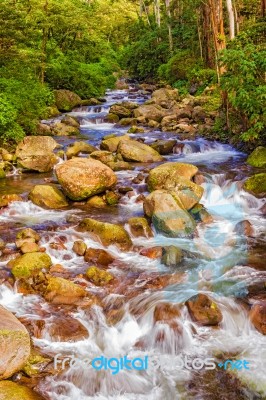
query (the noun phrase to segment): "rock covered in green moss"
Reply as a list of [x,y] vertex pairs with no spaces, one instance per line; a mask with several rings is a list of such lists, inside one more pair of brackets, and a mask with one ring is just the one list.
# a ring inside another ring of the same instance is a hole
[[81,299],[86,296],[86,292],[84,288],[66,279],[59,277],[50,277],[48,280],[48,284],[45,291],[44,296],[46,300],[55,304],[75,304]]
[[0,179],[2,179],[6,178],[6,174],[3,168],[0,168]]
[[128,135],[125,135],[121,136],[116,136],[105,139],[101,142],[100,148],[103,150],[106,150],[112,152],[116,152],[120,141],[125,140],[131,140],[129,136]]
[[[3,307],[0,305],[0,352],[1,356],[0,369],[0,380],[9,378],[11,376],[22,368],[28,359],[30,355],[30,338],[28,333],[26,329],[14,315]],[[1,387],[0,385],[0,400],[1,398]],[[18,397],[16,400],[20,398]]]
[[50,256],[48,254],[41,252],[36,252],[30,253],[25,254],[13,260],[9,261],[8,265],[13,269],[11,271],[15,278],[19,279],[20,278],[29,278],[35,273],[43,269],[48,270],[52,263]]
[[49,209],[58,209],[63,208],[68,206],[68,203],[66,198],[62,192],[62,191],[58,189],[55,185],[35,185],[29,194],[29,199],[35,204],[41,207]]
[[0,207],[5,207],[9,205],[11,203],[17,201],[23,201],[22,197],[16,194],[7,194],[5,195],[1,195],[0,198]]
[[1,381],[0,384],[0,400],[46,400],[41,395],[29,388],[24,386],[20,385],[17,383],[10,381]]
[[55,171],[57,178],[65,193],[70,199],[78,201],[83,200],[96,194],[101,193],[113,187],[117,183],[117,178],[114,172],[107,166],[98,160],[83,158],[73,158],[57,166]]
[[66,155],[68,159],[79,155],[79,153],[91,154],[92,152],[97,151],[97,148],[83,141],[77,141],[70,145],[69,145],[66,151]]
[[128,222],[130,229],[131,232],[134,237],[144,237],[149,238],[153,237],[153,233],[146,219],[141,217],[133,217],[129,219]]
[[107,223],[101,222],[90,218],[86,218],[78,225],[78,230],[83,231],[90,233],[93,237],[101,242],[104,246],[115,245],[119,247],[120,249],[125,251],[130,250],[132,246],[132,242],[128,233],[123,226],[116,224]]
[[147,182],[149,191],[152,191],[158,189],[173,189],[180,184],[180,178],[184,178],[190,180],[198,172],[198,168],[192,164],[188,164],[175,162],[169,162],[171,163],[166,163],[159,166],[151,170],[149,174]]
[[55,100],[55,104],[59,111],[66,112],[70,111],[75,107],[81,104],[82,102],[81,98],[76,94],[75,93],[68,90],[63,89],[59,89],[54,91]]
[[107,271],[101,269],[95,266],[91,266],[86,272],[86,277],[91,281],[97,286],[104,286],[114,279],[113,275]]
[[258,167],[261,168],[266,167],[266,147],[260,146],[259,146],[250,154],[246,162],[250,165],[254,167]]
[[244,189],[256,195],[264,195],[262,194],[266,193],[266,173],[258,173],[260,174],[256,174],[247,179],[244,184]]

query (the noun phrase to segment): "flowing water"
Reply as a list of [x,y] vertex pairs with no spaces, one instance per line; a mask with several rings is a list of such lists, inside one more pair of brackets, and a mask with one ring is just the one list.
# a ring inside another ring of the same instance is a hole
[[[178,161],[197,165],[204,178],[202,185],[205,189],[202,203],[214,218],[212,223],[199,225],[195,239],[169,238],[156,234],[153,239],[132,238],[135,248],[174,245],[186,251],[186,258],[176,269],[165,267],[159,260],[141,256],[138,251],[122,252],[112,245],[107,250],[116,258],[109,271],[116,276],[118,284],[110,288],[90,286],[88,290],[101,298],[105,309],[118,307],[124,315],[116,324],[108,324],[104,310],[99,305],[91,308],[63,309],[50,305],[37,295],[23,295],[7,284],[0,285],[0,303],[24,320],[33,321],[46,319],[46,327],[41,336],[32,337],[35,346],[51,356],[61,353],[63,357],[73,355],[77,358],[114,357],[149,357],[148,370],[124,370],[115,375],[109,370],[97,371],[91,368],[70,368],[57,375],[51,375],[40,381],[38,389],[50,400],[108,400],[127,400],[218,399],[214,393],[212,398],[205,395],[204,382],[198,379],[196,393],[189,392],[189,385],[198,372],[180,366],[180,357],[199,358],[213,357],[218,360],[220,355],[235,355],[237,359],[250,361],[250,370],[233,371],[245,387],[245,399],[262,399],[266,397],[265,377],[266,367],[264,363],[266,352],[265,338],[249,322],[247,305],[257,300],[249,295],[249,286],[264,285],[266,275],[263,269],[263,259],[261,249],[265,243],[265,232],[262,211],[265,201],[254,197],[241,189],[243,181],[251,172],[244,162],[246,156],[230,146],[200,138],[181,141],[175,133],[152,130],[143,134],[133,134],[133,138],[142,137],[147,144],[159,138],[174,139],[183,145],[177,152],[165,157],[167,161]],[[76,223],[86,216],[109,222],[126,224],[130,217],[143,215],[142,203],[137,201],[138,194],[147,194],[145,183],[133,184],[131,179],[148,166],[143,164],[133,164],[134,170],[117,172],[119,186],[131,186],[135,192],[130,198],[125,194],[118,206],[100,210],[76,204],[64,211],[46,211],[29,202],[14,202],[0,213],[0,228],[2,237],[11,243],[19,229],[29,225],[41,234],[41,245],[45,247],[54,264],[61,264],[78,283],[83,281],[76,276],[84,271],[84,260],[72,251],[73,241],[83,239],[89,247],[104,248],[85,233],[80,233],[75,230]],[[186,307],[182,308],[179,324],[182,328],[180,332],[165,324],[153,324],[153,308],[161,302],[182,303],[200,291],[216,301],[224,317],[219,328],[201,327],[192,321]],[[109,91],[103,106],[80,107],[71,112],[80,120],[83,139],[97,146],[105,135],[112,133],[124,134],[128,128],[118,128],[104,120],[111,104],[119,101],[128,100],[143,103],[146,99],[142,92]],[[90,333],[88,338],[74,342],[59,342],[49,335],[49,324],[57,318],[60,312],[67,313],[82,323]],[[37,183],[42,183],[50,174],[21,174],[16,170],[11,172],[6,186],[0,187],[0,193],[24,193]],[[244,234],[234,229],[237,222],[249,220],[254,228],[253,238],[246,238]],[[65,147],[76,138],[56,137],[57,141]],[[61,248],[50,246],[55,242],[65,243]],[[225,390],[223,399],[230,399],[230,393]],[[1,260],[0,266],[5,268],[6,260]],[[163,285],[162,277],[169,277]]]

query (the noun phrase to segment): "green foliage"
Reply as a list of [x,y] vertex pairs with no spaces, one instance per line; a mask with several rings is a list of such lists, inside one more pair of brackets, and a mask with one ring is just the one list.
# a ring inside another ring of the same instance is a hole
[[160,66],[158,70],[158,74],[159,78],[173,85],[176,81],[182,80],[180,81],[188,81],[188,73],[191,68],[196,68],[198,60],[191,54],[189,50],[178,50],[173,57],[171,57],[167,63]]
[[22,129],[16,121],[17,117],[17,111],[10,102],[5,94],[0,94],[0,137],[3,142],[7,142],[11,139],[17,141],[21,140],[24,136],[24,133]]
[[229,101],[233,108],[238,111],[241,116],[244,123],[245,132],[242,135],[242,139],[246,141],[258,139],[260,134],[265,131],[266,121],[266,108],[265,110],[266,94],[265,74],[266,66],[266,51],[258,46],[249,43],[243,47],[238,47],[229,49],[224,52],[221,60],[226,69],[226,73],[222,77],[221,82],[221,86],[223,90],[227,91],[228,95]]

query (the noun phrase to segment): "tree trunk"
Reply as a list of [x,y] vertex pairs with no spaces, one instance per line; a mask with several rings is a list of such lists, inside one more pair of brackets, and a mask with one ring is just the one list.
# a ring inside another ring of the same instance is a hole
[[168,32],[169,42],[169,46],[171,53],[173,50],[173,38],[172,33],[171,18],[170,1],[171,0],[165,0],[166,10],[167,17],[168,21],[167,20]]
[[156,22],[159,28],[161,26],[161,22],[160,5],[160,0],[154,0],[155,17]]
[[47,25],[46,27],[47,21],[46,22],[47,17],[48,5],[48,0],[45,0],[44,9],[45,18],[44,25],[42,31],[42,36],[41,55],[41,83],[44,84],[45,78],[46,63],[47,55],[47,49],[48,35],[49,31]]
[[211,13],[211,21],[213,34],[213,38],[215,51],[216,66],[218,78],[218,82],[220,82],[220,77],[223,72],[224,72],[224,67],[219,66],[219,52],[224,49],[226,48],[225,33],[224,33],[223,10],[223,5],[222,0],[209,0],[209,4]]
[[230,40],[234,39],[235,37],[235,20],[234,11],[233,7],[232,0],[226,0],[226,3],[229,20],[229,34]]
[[264,18],[266,15],[266,0],[261,0],[261,16]]

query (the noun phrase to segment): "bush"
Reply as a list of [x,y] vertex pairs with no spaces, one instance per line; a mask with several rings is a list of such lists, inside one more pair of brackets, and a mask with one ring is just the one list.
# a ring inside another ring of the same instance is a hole
[[8,100],[7,96],[4,94],[0,94],[0,135],[1,141],[6,142],[13,140],[17,142],[21,140],[24,136],[24,132],[23,130],[16,121],[17,117],[17,110],[13,106]]
[[159,78],[165,81],[170,84],[174,84],[178,81],[189,81],[189,75],[188,71],[192,68],[196,68],[198,61],[188,50],[180,50],[172,57],[171,57],[167,63],[162,65],[158,69],[158,74]]

